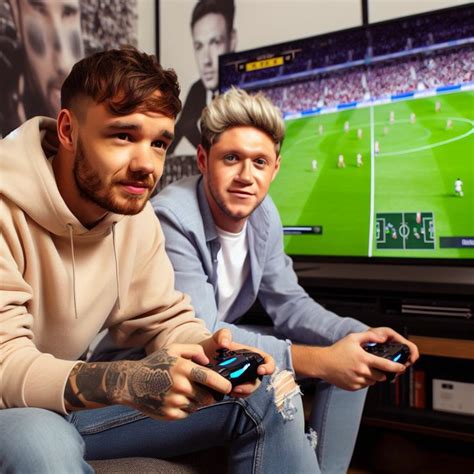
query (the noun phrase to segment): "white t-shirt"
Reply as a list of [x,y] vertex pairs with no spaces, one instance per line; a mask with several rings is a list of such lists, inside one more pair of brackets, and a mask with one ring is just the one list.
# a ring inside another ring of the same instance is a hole
[[248,244],[246,234],[246,223],[243,229],[238,233],[231,233],[218,228],[217,229],[221,247],[217,255],[218,298],[218,319],[225,320],[227,313],[240,291],[249,273],[248,252]]

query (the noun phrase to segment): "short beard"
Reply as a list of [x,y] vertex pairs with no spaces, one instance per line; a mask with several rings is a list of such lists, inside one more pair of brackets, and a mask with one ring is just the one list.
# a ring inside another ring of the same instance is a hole
[[[113,196],[113,183],[106,185],[100,177],[94,170],[90,168],[86,161],[84,149],[81,139],[78,139],[77,148],[73,169],[73,176],[80,195],[84,199],[95,204],[106,211],[123,215],[135,215],[142,211],[148,200],[143,198],[143,196],[136,196],[130,195],[125,204],[121,203]],[[152,193],[149,190],[148,197]]]

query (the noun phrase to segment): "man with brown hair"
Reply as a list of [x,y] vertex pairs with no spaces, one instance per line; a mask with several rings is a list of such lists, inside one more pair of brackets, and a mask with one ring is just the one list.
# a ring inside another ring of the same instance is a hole
[[[1,469],[10,472],[93,472],[87,460],[122,457],[143,456],[166,458],[230,443],[230,466],[234,472],[318,472],[316,457],[302,433],[302,410],[289,422],[276,408],[270,378],[232,388],[230,382],[205,366],[218,348],[240,348],[227,329],[211,335],[195,316],[188,297],[174,288],[174,274],[164,249],[163,233],[148,201],[161,175],[167,150],[173,138],[175,118],[181,108],[177,79],[173,70],[163,70],[154,58],[131,48],[98,53],[77,63],[62,86],[59,120],[36,116],[0,142],[1,181],[0,286],[0,379],[0,449]],[[120,348],[141,347],[147,351],[144,359],[93,363],[81,360],[95,336],[105,327]],[[274,372],[274,359],[260,351],[265,358],[257,373],[262,376]],[[217,405],[209,389],[242,398],[227,398]],[[301,407],[301,399],[296,394],[292,401]]]

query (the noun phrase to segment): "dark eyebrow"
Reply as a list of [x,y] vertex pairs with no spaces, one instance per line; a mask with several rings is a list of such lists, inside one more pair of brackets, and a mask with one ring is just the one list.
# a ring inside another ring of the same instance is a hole
[[107,130],[138,130],[138,131],[142,129],[142,126],[136,123],[130,122],[116,121],[108,124],[106,127]]
[[[142,125],[132,122],[116,121],[111,123],[106,126],[106,131],[115,131],[119,130],[128,131],[142,131]],[[157,133],[157,136],[161,136],[170,140],[171,142],[174,138],[174,134],[167,129],[163,129]]]
[[175,135],[167,130],[165,129],[161,131],[160,135],[165,137],[166,138],[170,140],[173,140]]

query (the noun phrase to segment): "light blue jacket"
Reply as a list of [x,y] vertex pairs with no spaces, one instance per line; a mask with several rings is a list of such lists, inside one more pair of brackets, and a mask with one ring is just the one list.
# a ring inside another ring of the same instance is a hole
[[[193,176],[171,184],[151,200],[165,235],[167,252],[175,270],[177,289],[190,295],[197,316],[205,321],[208,328],[213,332],[224,327],[231,328],[234,340],[243,344],[259,347],[272,355],[280,367],[289,368],[291,364],[288,347],[291,341],[310,345],[327,346],[350,333],[364,331],[368,327],[352,318],[342,318],[324,308],[313,300],[298,283],[291,260],[284,252],[282,226],[278,212],[269,195],[248,219],[247,232],[249,248],[250,272],[238,296],[229,310],[225,323],[217,319],[218,286],[217,275],[217,254],[220,248],[219,240],[203,187],[203,179],[199,176]],[[257,298],[272,320],[276,334],[288,340],[278,339],[273,336],[257,334],[227,323],[233,323],[250,309]]]

